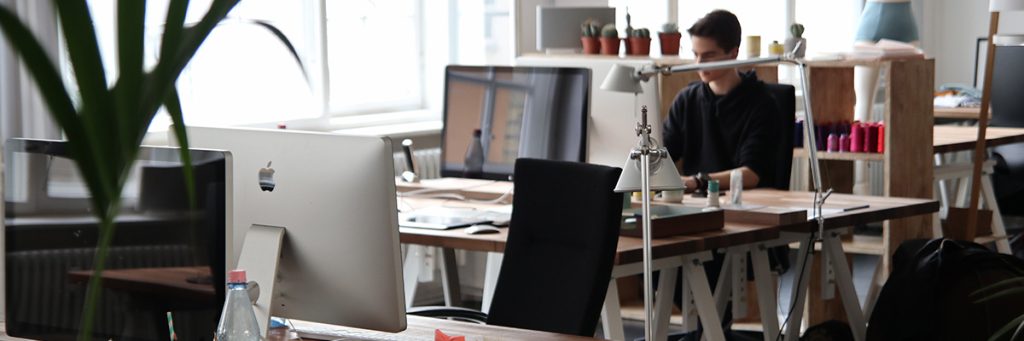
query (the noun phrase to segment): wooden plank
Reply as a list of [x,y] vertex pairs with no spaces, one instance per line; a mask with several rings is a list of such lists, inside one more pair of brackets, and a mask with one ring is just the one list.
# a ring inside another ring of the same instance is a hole
[[841,122],[853,121],[853,110],[856,99],[852,85],[854,75],[852,67],[812,67],[808,69],[807,75],[811,94],[811,104],[814,114],[815,124],[822,125]]
[[[407,329],[395,334],[296,320],[291,320],[296,328],[302,330],[316,330],[319,337],[326,337],[330,340],[337,339],[357,339],[372,338],[376,339],[431,340],[435,339],[435,330],[439,330],[450,336],[464,336],[469,340],[482,340],[486,339],[507,340],[537,340],[570,341],[597,340],[593,338],[514,328],[440,319],[409,315],[407,319]],[[289,340],[287,329],[281,328],[268,335],[268,340],[279,341]],[[303,339],[315,339],[304,335]]]
[[[886,89],[887,107],[885,111],[885,122],[886,160],[884,164],[884,180],[885,196],[933,199],[933,148],[930,140],[933,135],[933,114],[932,91],[934,87],[934,60],[917,60],[895,61],[890,64]],[[892,220],[885,225],[883,234],[886,238],[883,243],[889,255],[905,240],[921,238],[931,238],[932,217],[928,214],[919,216]],[[883,270],[889,271],[889,257],[884,257]]]
[[[865,161],[884,161],[885,155],[881,153],[869,153],[837,152],[830,152],[818,151],[817,155],[820,160],[835,160],[858,161],[858,160]],[[794,148],[794,157],[807,158],[808,156],[806,151],[802,148]]]
[[[980,107],[959,107],[955,108],[935,107],[933,109],[935,119],[947,119],[970,120],[977,120],[980,115]],[[988,114],[989,118],[991,118],[991,113]]]

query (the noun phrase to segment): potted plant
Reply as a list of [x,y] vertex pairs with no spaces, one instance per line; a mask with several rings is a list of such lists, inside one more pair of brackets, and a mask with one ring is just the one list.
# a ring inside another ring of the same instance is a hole
[[620,39],[616,28],[614,24],[607,24],[602,27],[600,40],[601,46],[601,54],[608,55],[618,55],[619,49],[619,43]]
[[584,54],[599,54],[601,45],[599,38],[601,34],[601,29],[599,23],[591,19],[587,19],[581,26],[582,33],[581,40],[583,48],[582,50]]
[[[90,206],[98,221],[98,242],[95,249],[93,275],[89,282],[79,328],[79,340],[91,339],[95,308],[102,290],[100,278],[116,228],[114,221],[120,209],[120,198],[124,183],[136,159],[142,139],[159,108],[164,106],[172,119],[174,132],[180,144],[186,192],[194,208],[195,202],[191,162],[179,98],[174,86],[178,77],[211,32],[241,0],[213,0],[199,22],[189,25],[184,24],[189,1],[169,0],[161,38],[158,59],[154,67],[148,69],[144,64],[144,50],[146,0],[117,1],[118,50],[117,65],[104,65],[100,54],[92,18],[85,1],[54,1],[76,83],[76,87],[65,87],[58,68],[44,52],[42,46],[23,22],[5,6],[0,6],[0,29],[33,77],[41,92],[50,114],[65,134],[70,155],[90,192]],[[254,22],[259,26],[266,28],[284,43],[298,62],[298,55],[281,31],[265,22]],[[108,67],[118,67],[118,80],[109,83],[104,69]]]
[[[804,30],[804,25],[797,23],[793,23],[790,28],[790,32],[792,36],[786,40],[784,45],[785,53],[794,52],[794,57],[799,58],[804,57],[804,53],[806,49],[806,39],[802,37]],[[799,42],[800,46],[798,50],[794,51],[794,50]]]
[[659,31],[659,41],[662,55],[678,55],[680,46],[681,34],[678,30],[678,24],[671,22],[663,24],[661,33]]
[[651,40],[649,30],[645,28],[633,29],[632,36],[628,37],[628,43],[630,47],[627,53],[631,55],[644,56],[649,55]]

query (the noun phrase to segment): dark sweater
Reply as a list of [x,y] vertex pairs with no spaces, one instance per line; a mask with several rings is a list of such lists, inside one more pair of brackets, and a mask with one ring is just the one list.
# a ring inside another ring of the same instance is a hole
[[674,160],[683,159],[683,175],[692,175],[699,172],[710,173],[746,166],[756,173],[761,180],[757,187],[770,186],[770,180],[775,177],[773,156],[779,137],[778,124],[772,121],[779,116],[776,104],[766,85],[751,72],[739,74],[742,80],[739,85],[724,96],[715,95],[708,84],[699,81],[691,84],[678,94],[671,108],[663,130],[664,144]]

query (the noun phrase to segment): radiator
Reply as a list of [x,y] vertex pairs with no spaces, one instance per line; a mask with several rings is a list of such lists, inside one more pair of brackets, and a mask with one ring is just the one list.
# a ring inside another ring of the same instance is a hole
[[[26,323],[45,329],[77,330],[80,321],[86,283],[71,283],[68,279],[68,271],[92,268],[94,248],[75,248],[71,249],[55,249],[12,252],[7,255],[6,281],[7,298],[7,320],[11,322]],[[109,250],[108,269],[150,267],[187,266],[193,264],[186,245],[161,245],[152,246],[114,247]],[[123,332],[126,322],[124,318],[130,303],[125,296],[111,290],[104,290],[96,311],[97,321],[94,329],[98,334],[119,335]]]
[[[431,179],[440,177],[440,169],[441,165],[440,154],[440,148],[430,148],[432,149],[413,150],[413,162],[420,179]],[[399,175],[406,170],[404,153],[400,152],[394,154],[394,164],[395,174]]]

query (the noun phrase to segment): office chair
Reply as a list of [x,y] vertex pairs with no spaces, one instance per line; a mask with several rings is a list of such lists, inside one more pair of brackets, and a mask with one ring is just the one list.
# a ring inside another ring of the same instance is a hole
[[790,186],[790,179],[793,155],[793,147],[792,140],[795,118],[795,90],[794,86],[785,84],[765,84],[769,90],[777,105],[779,116],[777,120],[780,131],[780,141],[777,143],[775,176],[769,186],[761,186],[784,190],[788,190]]
[[487,324],[592,337],[595,331],[610,279],[618,239],[624,195],[612,192],[622,169],[589,164],[531,159],[518,159],[515,165],[514,176],[515,193],[507,243],[489,314],[461,308],[435,307],[418,307],[407,310],[410,314],[435,317],[453,317],[483,322]]
[[[997,46],[995,51],[996,55],[992,83],[991,107],[992,113],[990,125],[994,127],[1024,127],[1024,98],[1020,94],[1020,89],[1024,88],[1024,46]],[[1019,215],[1024,215],[1024,143],[992,147],[993,157],[996,161],[993,177],[993,183],[1000,209],[1004,214]]]

